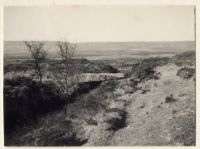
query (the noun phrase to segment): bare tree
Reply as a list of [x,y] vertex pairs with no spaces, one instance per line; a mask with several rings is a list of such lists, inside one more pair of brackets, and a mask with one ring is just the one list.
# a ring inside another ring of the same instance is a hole
[[72,42],[66,41],[58,41],[56,44],[58,52],[59,57],[60,55],[62,67],[62,71],[59,73],[54,72],[54,76],[59,86],[60,84],[60,89],[62,89],[62,91],[65,95],[69,95],[77,86],[78,81],[77,80],[77,70],[74,58],[76,51],[76,45],[71,43]]
[[45,60],[47,55],[47,53],[44,49],[43,46],[44,48],[44,42],[28,41],[24,41],[24,43],[29,51],[34,61],[34,67],[35,73],[39,78],[40,82],[42,82],[43,73],[42,71],[41,62]]

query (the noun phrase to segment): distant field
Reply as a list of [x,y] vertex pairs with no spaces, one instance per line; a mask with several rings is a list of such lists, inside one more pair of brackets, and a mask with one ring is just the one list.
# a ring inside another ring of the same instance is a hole
[[[78,43],[77,46],[77,57],[83,57],[92,60],[116,58],[122,58],[120,57],[127,58],[125,57],[134,58],[142,58],[148,56],[150,57],[155,56],[172,56],[175,54],[187,51],[195,50],[195,42],[191,42],[190,41],[186,42],[100,42],[82,43]],[[24,45],[23,42],[19,41],[4,41],[4,57],[7,58],[17,58],[21,59],[25,58],[26,59],[29,54],[26,50]],[[48,51],[48,54],[50,58],[57,58],[56,45],[55,47],[56,42],[54,41],[46,41],[45,49]]]

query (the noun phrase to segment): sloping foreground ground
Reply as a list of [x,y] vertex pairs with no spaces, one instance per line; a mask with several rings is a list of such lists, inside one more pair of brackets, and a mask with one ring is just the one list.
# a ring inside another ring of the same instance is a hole
[[[103,101],[107,99],[105,93],[112,94],[113,87],[117,84],[114,80],[118,78],[124,78],[119,74],[113,74],[109,73],[107,77],[106,74],[94,74],[90,75],[89,82],[84,82],[80,85],[78,89],[73,96],[68,99],[62,99],[56,89],[51,86],[47,86],[47,84],[39,84],[29,79],[21,78],[16,78],[16,80],[6,80],[5,91],[5,118],[6,129],[5,134],[5,145],[37,145],[41,146],[52,145],[80,145],[84,142],[81,135],[80,141],[76,135],[82,132],[82,125],[93,124],[91,125],[96,125],[97,121],[93,120],[93,116],[97,114],[95,113],[101,112],[100,109],[104,109],[105,106]],[[102,81],[106,82],[99,86]],[[98,96],[102,98],[99,102]],[[83,76],[82,81],[85,80]],[[98,85],[99,87],[95,89]]]
[[[130,96],[131,103],[127,107],[127,127],[123,128],[116,132],[110,141],[110,145],[171,145],[194,145],[195,143],[195,87],[193,79],[183,79],[176,75],[179,68],[181,68],[173,64],[168,64],[168,65],[157,67],[156,71],[160,73],[160,79],[156,80],[151,80],[144,82],[140,84],[141,88],[148,90],[147,94],[142,94],[141,90],[139,90]],[[167,97],[173,95],[174,100],[170,102],[165,101],[166,96]]]

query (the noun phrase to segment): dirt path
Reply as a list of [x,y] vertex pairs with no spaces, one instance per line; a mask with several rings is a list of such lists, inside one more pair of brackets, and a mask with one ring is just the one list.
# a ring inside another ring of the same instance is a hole
[[[136,145],[184,145],[193,144],[192,139],[194,142],[194,131],[193,127],[194,123],[192,123],[195,118],[195,92],[194,83],[193,79],[188,80],[184,80],[176,76],[177,70],[180,68],[172,64],[168,64],[168,65],[157,68],[157,72],[160,72],[160,80],[150,80],[140,84],[143,89],[150,90],[142,95],[141,89],[130,96],[131,103],[127,107],[127,126],[115,132],[111,140],[109,141],[112,146],[119,145],[117,146]],[[177,101],[169,103],[165,103],[165,97],[172,95],[175,100]]]

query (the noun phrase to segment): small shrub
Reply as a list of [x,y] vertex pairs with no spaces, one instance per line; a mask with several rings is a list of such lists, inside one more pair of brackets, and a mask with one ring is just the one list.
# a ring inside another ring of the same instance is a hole
[[29,134],[23,137],[21,140],[19,145],[28,146],[79,146],[87,142],[87,139],[79,138],[76,132],[65,127],[65,128],[57,126],[57,127],[52,128],[48,129],[45,129],[38,134]]
[[172,112],[172,114],[175,114],[177,111],[173,109]]
[[140,108],[144,108],[145,107],[145,103],[143,103],[140,107]]
[[159,79],[159,74],[154,70],[157,66],[161,66],[166,64],[170,62],[169,58],[148,58],[150,59],[146,59],[140,62],[133,65],[132,68],[131,73],[132,71],[132,77],[135,78],[139,79],[141,82],[142,80],[157,79],[155,80]]
[[174,100],[172,93],[171,95],[166,97],[165,99],[165,103],[169,103],[177,101],[176,100],[175,98]]
[[110,128],[108,128],[108,130],[112,130],[115,131],[121,128],[125,127],[126,123],[126,115],[127,115],[126,111],[121,110],[116,108],[111,108],[113,109],[108,109],[107,108],[106,113],[115,114],[119,115],[118,116],[114,116],[108,117],[109,118],[105,121],[110,124]]
[[85,120],[88,125],[98,125],[97,121],[93,120],[95,119],[89,118],[91,119],[87,119]]
[[37,120],[40,115],[45,113],[50,112],[62,106],[65,102],[61,95],[59,91],[54,84],[50,82],[44,83],[34,81],[31,79],[22,77],[18,77],[10,80],[9,79],[5,79],[4,84],[4,108],[5,128],[6,132],[12,130],[17,125],[22,125],[29,122],[29,121],[33,121]]
[[151,90],[149,89],[146,89],[142,90],[141,94],[145,94]]
[[194,68],[189,68],[185,67],[180,69],[177,71],[177,76],[178,76],[184,79],[188,79],[194,76],[195,72]]

